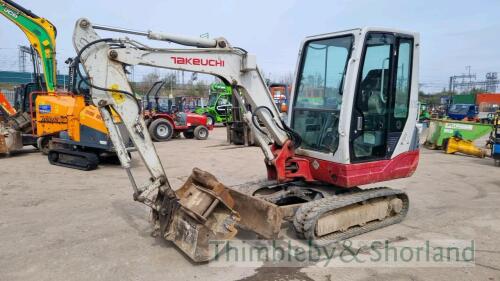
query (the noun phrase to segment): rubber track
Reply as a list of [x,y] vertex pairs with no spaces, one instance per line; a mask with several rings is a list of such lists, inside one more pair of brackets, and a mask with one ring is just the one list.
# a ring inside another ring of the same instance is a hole
[[[409,200],[407,194],[400,190],[383,187],[376,188],[346,193],[310,202],[305,204],[298,209],[294,218],[294,226],[300,237],[308,240],[312,240],[316,245],[323,245],[337,242],[368,232],[394,224],[401,222],[405,217],[409,209]],[[343,232],[336,232],[320,237],[316,237],[315,230],[317,222],[322,215],[330,211],[368,200],[388,196],[395,196],[403,201],[403,207],[400,213],[394,216],[385,219],[381,221],[375,221],[369,222],[362,226],[354,226]]]
[[[93,153],[84,152],[62,149],[53,149],[49,151],[49,155],[48,157],[50,164],[65,167],[81,170],[88,171],[96,169],[99,163],[99,159],[97,155]],[[60,162],[60,155],[67,155],[75,159],[73,161],[65,162]],[[58,155],[58,161],[52,161],[51,154],[56,152]]]

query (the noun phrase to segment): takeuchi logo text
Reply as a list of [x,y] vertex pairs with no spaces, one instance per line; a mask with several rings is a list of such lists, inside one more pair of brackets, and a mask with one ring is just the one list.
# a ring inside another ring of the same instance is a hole
[[172,56],[171,58],[174,64],[183,65],[198,65],[205,66],[220,67],[224,67],[225,62],[223,61],[225,60],[215,59],[210,59],[196,58],[180,57]]

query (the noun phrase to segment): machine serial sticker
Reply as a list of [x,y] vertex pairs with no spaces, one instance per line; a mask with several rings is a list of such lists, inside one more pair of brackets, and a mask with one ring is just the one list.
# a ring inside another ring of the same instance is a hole
[[466,124],[452,123],[446,123],[445,125],[445,129],[456,129],[467,130],[471,130],[473,129],[473,125]]
[[51,111],[51,105],[47,105],[41,104],[38,109],[39,109],[39,113],[50,113]]

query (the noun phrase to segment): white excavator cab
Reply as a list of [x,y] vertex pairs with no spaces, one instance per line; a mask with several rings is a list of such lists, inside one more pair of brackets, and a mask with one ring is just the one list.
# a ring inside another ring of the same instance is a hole
[[[302,142],[296,153],[311,160],[313,177],[334,184],[348,187],[391,179],[397,173],[410,174],[415,170],[418,157],[418,136],[416,128],[418,97],[419,37],[416,33],[380,28],[362,28],[309,37],[302,43],[290,105],[288,125],[301,136]],[[349,167],[356,163],[356,173],[348,173]],[[387,169],[373,170],[373,162]],[[343,169],[348,172],[342,174],[338,171]],[[366,171],[360,176],[359,171]]]

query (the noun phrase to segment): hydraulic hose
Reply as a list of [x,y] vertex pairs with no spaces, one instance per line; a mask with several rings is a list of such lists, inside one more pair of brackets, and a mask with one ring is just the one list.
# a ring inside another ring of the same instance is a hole
[[285,122],[281,121],[281,124],[275,121],[275,117],[273,113],[268,107],[264,106],[258,106],[252,113],[252,122],[255,128],[260,132],[265,135],[267,134],[262,130],[257,122],[258,117],[257,114],[259,110],[263,110],[263,109],[267,110],[273,119],[277,127],[285,132],[291,141],[295,149],[299,147],[301,145],[302,141],[302,140],[301,136],[292,129],[285,124]]
[[93,84],[85,78],[81,72],[79,65],[81,64],[81,56],[85,50],[94,45],[98,43],[102,43],[103,42],[107,43],[114,42],[119,42],[118,40],[111,38],[103,38],[91,42],[87,44],[79,51],[75,60],[75,65],[76,71],[81,80],[90,87],[99,90],[107,92],[116,92],[121,93],[130,97],[134,100],[137,106],[139,114],[142,114],[142,108],[138,100],[135,95],[127,91],[115,89],[111,89],[98,86]]

